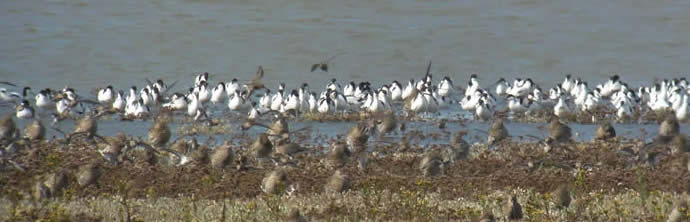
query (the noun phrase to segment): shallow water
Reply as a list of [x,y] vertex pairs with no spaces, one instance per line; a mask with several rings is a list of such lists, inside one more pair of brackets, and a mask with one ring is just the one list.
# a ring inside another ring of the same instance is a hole
[[[291,89],[303,82],[309,83],[313,90],[320,90],[332,77],[344,81],[371,80],[375,85],[421,76],[428,60],[433,60],[432,72],[450,76],[461,86],[472,72],[478,72],[485,87],[500,77],[511,78],[529,76],[549,88],[568,72],[597,83],[613,73],[623,73],[622,78],[633,86],[647,84],[655,78],[670,78],[687,74],[690,48],[690,1],[568,1],[514,0],[493,2],[477,1],[346,1],[324,2],[309,0],[245,1],[185,0],[104,1],[27,0],[0,2],[0,31],[0,79],[35,88],[72,86],[89,98],[88,90],[110,84],[118,88],[143,85],[145,78],[180,82],[172,91],[181,91],[191,86],[192,72],[211,71],[211,82],[250,79],[258,65],[266,67],[266,84],[272,88],[284,81]],[[144,136],[151,123],[106,121],[101,121],[99,132],[106,136],[121,130],[137,136]],[[305,124],[312,125],[312,134],[334,135],[345,131],[352,123],[314,123],[296,123],[297,129]],[[650,136],[656,134],[656,125],[624,125],[616,125],[620,135],[638,138],[643,127]],[[509,123],[508,127],[514,135],[544,136],[546,131],[535,128],[538,124]],[[328,73],[308,73],[309,65],[337,54]],[[572,124],[579,140],[589,140],[596,126]],[[471,129],[469,137],[472,142],[484,141],[485,134]],[[419,129],[438,130],[432,123],[409,123]],[[470,123],[467,128],[487,130],[486,123]],[[64,130],[72,128],[72,121],[65,121],[58,126]],[[461,127],[451,122],[448,130],[453,132]],[[247,132],[254,137],[258,129]],[[686,124],[681,131],[690,132]]]
[[[206,71],[214,73],[212,80],[249,79],[259,64],[266,68],[267,84],[273,86],[285,81],[290,89],[305,81],[319,88],[332,78],[343,80],[371,80],[375,85],[420,76],[424,71],[427,60],[434,60],[433,72],[453,77],[458,82],[465,82],[472,72],[479,72],[486,85],[500,77],[532,76],[538,82],[552,84],[567,73],[573,73],[589,81],[599,81],[613,73],[623,73],[623,79],[634,86],[658,78],[668,78],[687,74],[690,46],[690,1],[570,1],[566,0],[450,1],[366,1],[260,0],[256,1],[178,0],[128,0],[118,1],[96,0],[0,1],[0,31],[0,75],[3,80],[31,86],[35,89],[48,87],[61,88],[67,84],[81,91],[110,84],[118,88],[141,85],[145,77],[184,81],[176,90],[190,86],[191,72]],[[331,73],[308,73],[309,65],[340,53],[344,53],[331,62]]]
[[[428,147],[435,144],[448,144],[450,138],[455,132],[463,130],[468,133],[465,139],[470,143],[486,143],[490,122],[471,121],[462,123],[455,121],[448,122],[445,129],[439,129],[435,120],[426,121],[405,121],[406,132],[415,131],[421,131],[425,138],[413,137],[408,142]],[[349,121],[328,122],[310,121],[287,121],[291,131],[302,129],[299,134],[306,136],[307,146],[322,145],[328,144],[328,140],[344,135],[356,123]],[[200,133],[195,136],[200,143],[206,143],[211,145],[220,144],[225,140],[230,140],[237,145],[245,145],[266,130],[261,127],[254,127],[246,131],[239,129],[242,122],[233,120],[222,124],[230,124],[230,131],[225,133],[213,134]],[[145,140],[152,121],[121,121],[117,118],[111,118],[98,120],[98,134],[104,136],[112,136],[119,132],[123,132],[127,135],[144,138]],[[513,141],[533,142],[540,141],[548,136],[548,123],[527,123],[505,122]],[[658,124],[641,124],[625,123],[623,124],[613,124],[618,136],[630,139],[643,139],[649,143],[658,133]],[[573,139],[577,141],[591,141],[598,125],[594,124],[569,123],[573,131]],[[64,120],[51,127],[49,118],[43,118],[42,122],[49,127],[46,138],[63,138],[63,134],[50,128],[58,128],[64,132],[71,132],[74,127],[74,121],[70,119]],[[205,123],[191,122],[183,117],[177,116],[175,121],[169,125],[173,134],[172,138],[182,138],[179,128],[193,125],[197,127],[204,127]],[[374,136],[368,141],[372,143],[400,143],[403,134],[397,130],[391,134],[378,138]],[[680,131],[686,135],[690,134],[690,125],[681,123]],[[18,128],[22,128],[31,121],[17,119]],[[268,124],[270,120],[263,120],[259,121]],[[439,137],[431,136],[435,134]]]

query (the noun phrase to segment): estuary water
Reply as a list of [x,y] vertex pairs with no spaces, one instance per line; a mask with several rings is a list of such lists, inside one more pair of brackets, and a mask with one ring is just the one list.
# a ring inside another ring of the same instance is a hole
[[[191,73],[207,71],[212,73],[211,82],[250,79],[259,64],[265,66],[267,85],[273,87],[284,81],[290,89],[305,81],[318,89],[333,78],[343,81],[369,80],[376,85],[422,76],[428,60],[433,60],[432,72],[452,77],[458,83],[465,83],[471,73],[478,73],[486,86],[499,78],[531,77],[548,88],[569,72],[588,81],[603,81],[607,76],[618,73],[633,86],[649,82],[655,78],[670,78],[688,75],[690,57],[690,1],[677,0],[647,1],[641,0],[583,1],[555,0],[458,1],[429,0],[337,1],[293,0],[59,0],[4,0],[0,5],[0,79],[35,88],[61,88],[68,85],[81,91],[110,84],[118,88],[143,85],[145,78],[182,81],[177,90],[183,90],[191,85]],[[310,65],[328,58],[337,55],[330,63],[330,73],[309,73]]]

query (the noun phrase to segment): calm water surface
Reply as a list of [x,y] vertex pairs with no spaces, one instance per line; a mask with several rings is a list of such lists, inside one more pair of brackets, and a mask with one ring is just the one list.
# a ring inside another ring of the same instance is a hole
[[[372,1],[258,0],[254,1],[184,0],[5,0],[0,3],[0,79],[37,88],[48,87],[59,88],[68,85],[81,90],[112,84],[118,89],[142,84],[145,77],[184,80],[177,90],[189,87],[190,73],[204,71],[215,73],[211,80],[249,79],[259,64],[266,68],[268,84],[273,87],[282,81],[293,87],[303,82],[320,87],[333,77],[343,81],[367,79],[378,85],[397,79],[419,78],[428,59],[434,60],[433,71],[464,83],[472,72],[478,72],[486,85],[500,77],[530,76],[549,87],[567,73],[573,73],[590,81],[598,81],[614,73],[623,73],[623,79],[635,86],[656,77],[668,78],[686,75],[690,66],[690,1],[595,1],[543,0],[469,1],[426,1],[404,0]],[[309,65],[341,53],[331,64],[331,73],[308,73]]]

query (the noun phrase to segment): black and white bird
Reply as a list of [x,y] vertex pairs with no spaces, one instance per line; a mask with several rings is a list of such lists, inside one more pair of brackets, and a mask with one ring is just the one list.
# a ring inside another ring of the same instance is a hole
[[34,111],[33,107],[29,104],[28,100],[23,100],[21,103],[16,106],[16,117],[22,119],[29,119],[34,117]]
[[225,83],[221,82],[219,82],[217,86],[212,90],[212,93],[210,101],[214,104],[216,104],[222,102],[225,98],[227,96]]
[[35,96],[35,103],[37,107],[44,110],[48,110],[53,108],[55,107],[55,103],[53,100],[53,91],[49,88],[47,88],[42,90],[37,94]]
[[9,91],[8,89],[4,88],[0,88],[0,99],[4,102],[10,102],[17,103],[27,98],[31,92],[31,88],[29,87],[24,87],[21,93],[17,92]]
[[110,85],[108,85],[108,86],[104,88],[99,90],[97,96],[98,102],[104,105],[110,106],[114,100],[115,98],[115,94],[112,86]]
[[453,84],[453,81],[449,78],[451,77],[445,76],[442,81],[439,82],[438,87],[438,94],[441,96],[446,97],[450,95],[453,91],[455,87]]
[[170,98],[168,103],[163,104],[162,107],[167,108],[171,110],[184,110],[187,106],[187,98],[183,95],[179,93],[174,93]]

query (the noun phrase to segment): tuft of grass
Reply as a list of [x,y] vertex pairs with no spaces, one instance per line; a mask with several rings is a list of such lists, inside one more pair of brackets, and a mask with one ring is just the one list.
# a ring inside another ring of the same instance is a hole
[[62,158],[55,153],[50,153],[46,155],[45,160],[46,167],[51,168],[55,168],[61,165],[62,163]]
[[589,191],[589,187],[587,181],[587,172],[583,169],[578,169],[576,173],[575,179],[574,183],[577,189],[578,190],[583,193],[585,193]]

